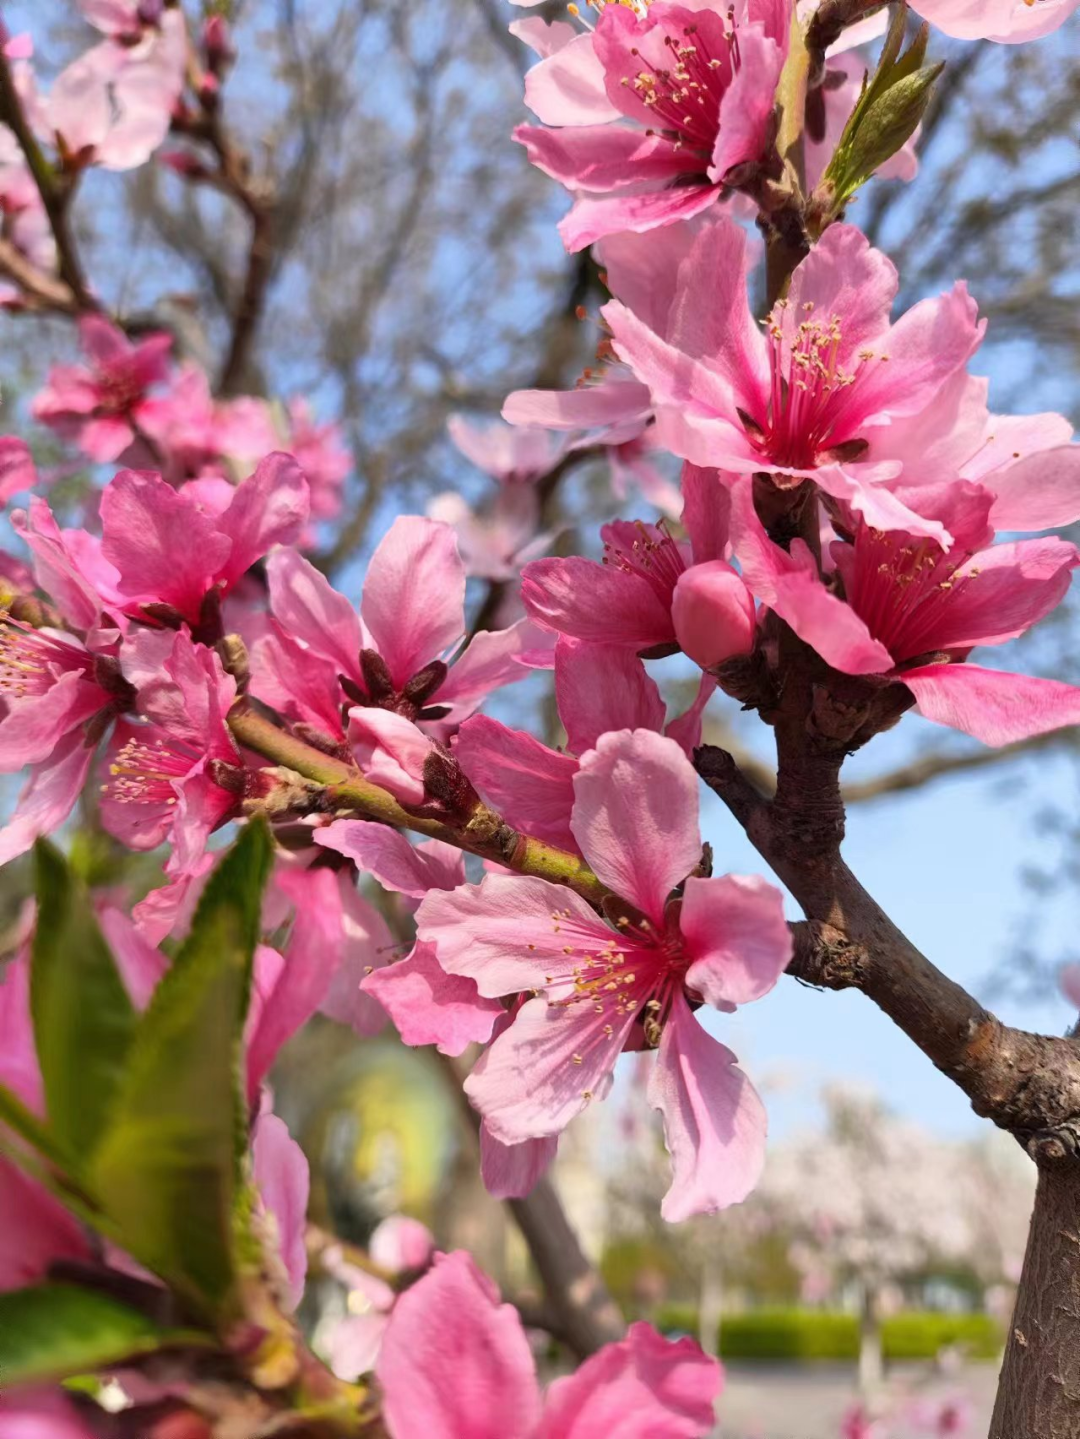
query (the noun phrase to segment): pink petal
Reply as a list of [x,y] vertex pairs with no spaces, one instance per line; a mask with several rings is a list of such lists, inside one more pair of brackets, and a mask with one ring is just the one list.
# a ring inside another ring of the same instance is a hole
[[321,1013],[349,1027],[360,1037],[371,1037],[381,1032],[386,1024],[385,1008],[363,988],[364,979],[391,961],[396,947],[386,922],[375,908],[358,891],[350,873],[340,872],[338,876],[344,943],[341,961],[319,1006]]
[[368,1252],[374,1264],[385,1271],[396,1274],[419,1270],[427,1266],[432,1257],[435,1247],[434,1239],[428,1227],[416,1219],[403,1215],[391,1215],[380,1222],[371,1235],[368,1245]]
[[648,1085],[649,1104],[662,1112],[666,1144],[672,1159],[674,1181],[661,1204],[662,1217],[676,1223],[700,1213],[711,1213],[742,1201],[756,1185],[764,1163],[767,1122],[764,1107],[755,1089],[737,1066],[734,1054],[709,1036],[694,1017],[681,993],[677,995],[666,1021],[655,1067]]
[[682,523],[691,541],[693,560],[695,565],[728,558],[730,550],[730,521],[731,501],[728,487],[722,482],[718,470],[700,467],[688,462],[683,466],[681,480],[683,500]]
[[434,704],[451,706],[451,720],[459,722],[472,712],[490,692],[507,684],[518,682],[528,677],[530,659],[545,639],[531,622],[522,620],[504,630],[482,631],[475,635],[451,666],[447,677],[434,696]]
[[481,997],[473,980],[448,973],[439,963],[432,946],[418,943],[408,957],[374,971],[362,981],[363,992],[377,1001],[389,1015],[405,1044],[418,1047],[434,1044],[441,1053],[458,1056],[472,1043],[487,1043],[496,1021],[504,1012],[499,1000]]
[[168,965],[167,957],[147,939],[127,913],[111,905],[106,905],[99,911],[98,918],[103,933],[115,958],[126,989],[135,1007],[141,1010],[145,1008]]
[[586,644],[563,637],[556,648],[555,685],[559,715],[567,734],[569,749],[578,756],[595,746],[602,734],[618,729],[651,729],[662,733],[667,710],[655,683],[647,674],[643,662],[624,647]]
[[104,606],[100,595],[77,561],[68,542],[68,534],[61,531],[47,503],[35,497],[30,500],[27,512],[15,511],[12,515],[12,524],[33,553],[34,574],[42,590],[49,595],[73,628],[84,631],[96,625]]
[[313,837],[317,843],[353,860],[362,874],[370,874],[386,888],[420,900],[432,889],[450,890],[466,882],[462,852],[436,840],[413,846],[402,832],[374,822],[342,819],[314,832]]
[[592,34],[580,34],[527,71],[524,102],[543,123],[557,126],[570,125],[589,125],[617,119],[620,113],[608,99],[605,89],[603,66],[594,52]]
[[931,665],[908,671],[898,677],[915,695],[919,711],[928,719],[958,729],[991,746],[999,746],[1080,723],[1080,689],[1056,680],[1031,677],[969,665]]
[[505,1030],[484,1053],[465,1083],[464,1090],[496,1139],[511,1145],[560,1133],[593,1099],[606,1093],[616,1062],[635,1020],[635,1005],[605,1005],[599,1012],[590,999],[570,1005],[551,1004],[539,997],[525,1003]]
[[473,716],[462,725],[455,740],[454,755],[482,797],[514,827],[561,847],[577,848],[570,829],[570,815],[574,800],[572,780],[578,768],[576,759],[548,748],[526,732],[513,730],[486,716]]
[[[83,1228],[47,1190],[27,1177],[14,1165],[0,1157],[0,1293],[42,1281],[53,1261],[68,1259],[89,1261],[92,1257],[91,1248]],[[0,1439],[5,1435],[3,1413],[0,1409]]]
[[1078,0],[1044,0],[1038,4],[1030,4],[1025,0],[919,0],[915,8],[918,14],[949,35],[968,40],[989,39],[1004,43],[1019,43],[1039,37],[1056,29],[1076,10]]
[[6,826],[0,829],[0,866],[30,849],[37,838],[51,834],[66,820],[83,790],[93,754],[78,731],[68,735],[57,744],[49,760],[31,769],[29,778],[18,799],[15,810]]
[[681,715],[671,720],[665,727],[665,734],[676,742],[688,757],[692,757],[693,750],[700,745],[702,737],[703,714],[709,700],[717,688],[715,680],[709,675],[703,674],[700,678],[697,695],[688,709]]
[[575,190],[601,192],[624,189],[628,186],[651,181],[662,183],[672,180],[686,170],[686,160],[665,136],[618,125],[602,124],[551,130],[542,126],[519,125],[512,137],[525,147],[530,161],[552,178]]
[[392,1311],[375,1370],[383,1393],[383,1415],[392,1439],[530,1439],[539,1416],[540,1398],[531,1352],[516,1311],[508,1304],[500,1304],[494,1286],[476,1267],[470,1256],[462,1251],[437,1257],[433,1268],[400,1296]]
[[986,475],[981,482],[997,496],[991,512],[991,521],[997,530],[1031,531],[1063,527],[1080,520],[1080,446],[1066,445],[1030,454],[1005,468]]
[[667,188],[601,196],[583,195],[577,199],[569,214],[559,224],[558,229],[568,251],[577,252],[606,237],[629,230],[641,233],[682,221],[688,221],[715,206],[721,195],[720,187],[703,184],[686,184]]
[[341,720],[338,680],[339,667],[330,660],[297,642],[277,620],[268,618],[269,631],[258,638],[250,648],[251,693],[281,714],[283,718],[312,725],[334,740],[341,741],[346,736]]
[[898,470],[891,461],[879,465],[867,463],[829,464],[821,466],[813,472],[814,481],[822,491],[846,504],[854,514],[861,517],[868,526],[886,531],[899,530],[909,535],[931,537],[947,550],[950,542],[949,533],[940,521],[925,517],[913,506],[918,503],[918,490],[908,490],[903,498],[889,487],[889,482],[896,479]]
[[214,519],[199,512],[192,503],[157,475],[125,469],[105,487],[101,501],[104,558],[119,571],[118,587],[122,595],[141,604],[163,602],[174,606],[190,623],[198,623],[203,600],[230,554],[231,541],[218,530]]
[[417,516],[402,516],[395,520],[373,555],[365,578],[361,614],[374,646],[388,666],[395,685],[399,687],[459,640],[464,630],[465,571],[459,556],[456,535],[451,527]]
[[304,643],[315,653],[333,661],[340,672],[354,679],[359,678],[358,655],[365,643],[356,611],[346,598],[334,589],[320,572],[293,549],[281,549],[271,554],[267,563],[268,586],[271,612],[280,625],[295,639]]
[[[61,674],[45,693],[11,699],[6,712],[0,720],[0,772],[11,773],[25,766],[46,761],[60,740],[104,708],[109,702],[109,696],[80,668]],[[72,646],[72,660],[77,662],[80,652]]]
[[504,419],[515,426],[540,426],[560,430],[590,429],[640,420],[643,426],[652,406],[648,389],[632,378],[613,378],[567,391],[525,390],[514,391],[508,397],[501,412]]
[[638,650],[672,642],[674,635],[669,608],[646,579],[579,557],[540,559],[526,566],[522,573],[521,598],[527,610],[538,623],[554,631],[595,643],[624,644]]
[[480,1123],[480,1167],[482,1180],[488,1193],[495,1199],[521,1198],[529,1194],[544,1174],[556,1156],[558,1144],[557,1135],[511,1145],[503,1144],[491,1134],[486,1124]]
[[784,916],[781,891],[759,876],[730,876],[688,879],[678,924],[693,960],[684,982],[710,1005],[721,1009],[759,999],[773,988],[792,957],[792,938]]
[[765,147],[774,108],[774,96],[785,59],[785,50],[755,25],[740,27],[739,37],[740,64],[721,100],[717,136],[709,169],[709,178],[718,183],[736,166],[759,159]]
[[[528,46],[542,59],[557,53],[581,33],[574,26],[564,21],[547,22],[540,17],[529,17],[511,23],[508,27],[509,32]],[[511,0],[511,3],[532,3],[532,0]]]
[[[877,343],[891,354],[892,342],[882,340],[889,327],[890,312],[898,290],[898,273],[888,257],[873,247],[859,229],[851,224],[831,225],[793,274],[787,306],[780,314],[788,354],[797,329],[806,317],[805,305],[813,306],[813,318],[826,322],[836,316],[840,323],[840,340],[837,355],[838,366],[852,373],[859,367],[859,352]],[[861,389],[867,377],[862,372],[855,388]],[[893,362],[891,357],[885,370],[891,379]]]
[[694,769],[676,742],[651,731],[638,729],[607,734],[584,756],[574,781],[575,801],[571,826],[584,855],[602,881],[622,897],[637,906],[654,924],[662,925],[668,895],[701,861],[701,842],[698,824],[698,783]]
[[33,917],[32,912],[24,921],[25,933],[14,937],[17,943],[14,955],[0,968],[0,1083],[12,1091],[29,1108],[40,1113],[44,1111],[44,1092],[36,1051],[30,1004],[30,936],[32,932]]
[[305,1235],[310,1182],[308,1163],[299,1145],[292,1139],[284,1122],[273,1113],[262,1113],[256,1122],[252,1149],[254,1178],[264,1204],[275,1222],[280,1254],[288,1274],[290,1308],[295,1309],[303,1296],[307,1266]]
[[231,588],[255,562],[263,558],[274,546],[292,544],[299,539],[309,514],[309,494],[307,482],[298,464],[290,455],[275,452],[260,461],[254,473],[235,487],[231,504],[220,518],[219,529],[232,540],[232,548],[220,577],[227,588]]
[[714,1404],[723,1387],[723,1371],[717,1360],[707,1357],[690,1337],[668,1342],[645,1322],[632,1324],[625,1340],[607,1345],[586,1360],[574,1374],[556,1379],[548,1389],[543,1417],[534,1439],[601,1439],[601,1435],[619,1439],[697,1439],[713,1430],[715,1419]]
[[444,970],[475,980],[481,994],[493,998],[549,988],[553,983],[571,985],[582,954],[610,944],[614,933],[585,901],[566,888],[535,877],[490,874],[477,885],[465,885],[451,892],[431,891],[421,904],[416,917],[418,938],[433,947]]

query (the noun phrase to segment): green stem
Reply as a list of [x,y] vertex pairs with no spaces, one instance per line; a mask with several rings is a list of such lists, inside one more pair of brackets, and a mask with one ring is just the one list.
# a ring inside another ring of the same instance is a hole
[[513,829],[486,805],[478,804],[466,822],[460,825],[411,813],[387,791],[365,779],[358,769],[303,742],[242,702],[230,713],[228,722],[233,735],[242,746],[325,788],[331,806],[352,810],[367,819],[433,837],[523,874],[539,877],[570,888],[596,906],[610,893],[581,857]]

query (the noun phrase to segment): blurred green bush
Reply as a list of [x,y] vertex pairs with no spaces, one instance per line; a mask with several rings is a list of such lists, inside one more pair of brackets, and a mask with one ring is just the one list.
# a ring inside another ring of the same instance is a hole
[[[859,1349],[859,1322],[854,1314],[796,1309],[763,1309],[725,1316],[720,1328],[720,1348],[723,1359],[770,1360],[795,1362],[856,1361]],[[1004,1334],[995,1320],[987,1314],[953,1314],[913,1311],[889,1317],[882,1322],[882,1344],[886,1360],[932,1360],[945,1347],[958,1347],[972,1360],[994,1360],[1000,1352]],[[663,1332],[697,1334],[698,1312],[690,1305],[668,1305],[658,1310],[655,1322]]]

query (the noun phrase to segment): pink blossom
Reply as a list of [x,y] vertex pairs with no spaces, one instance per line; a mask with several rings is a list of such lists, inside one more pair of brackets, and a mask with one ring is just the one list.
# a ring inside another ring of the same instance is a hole
[[696,463],[744,473],[768,472],[784,485],[809,476],[828,494],[853,506],[870,525],[944,537],[941,525],[922,518],[887,488],[903,466],[896,460],[879,461],[874,446],[879,431],[897,418],[916,415],[927,407],[974,352],[983,331],[963,283],[941,297],[920,302],[892,325],[888,316],[899,284],[895,267],[851,225],[832,225],[793,275],[788,297],[774,308],[764,334],[754,320],[747,299],[748,240],[736,224],[722,216],[702,228],[668,283],[674,297],[663,324],[643,320],[630,291],[603,307],[617,353],[649,387],[656,405],[659,439],[673,451]]
[[328,520],[336,518],[341,513],[344,481],[353,468],[352,455],[344,444],[340,427],[334,423],[316,424],[310,405],[304,398],[297,397],[290,400],[287,407],[288,433],[280,446],[294,457],[304,474],[309,487],[311,520]]
[[540,532],[540,504],[536,492],[524,483],[504,484],[489,502],[473,508],[458,492],[445,492],[434,497],[426,509],[432,519],[451,525],[457,534],[462,561],[469,576],[495,581],[508,581],[517,576],[523,564],[543,553],[553,539],[553,532]]
[[[397,1297],[395,1289],[378,1277],[344,1258],[337,1246],[332,1246],[322,1255],[323,1267],[349,1290],[349,1315],[329,1325],[324,1342],[333,1371],[341,1378],[351,1380],[374,1367]],[[434,1253],[434,1239],[425,1225],[405,1215],[390,1215],[375,1227],[368,1244],[369,1257],[374,1265],[395,1279],[401,1276],[414,1277],[428,1267]]]
[[125,647],[121,660],[135,688],[138,719],[118,721],[106,752],[107,776],[100,794],[102,824],[129,848],[147,851],[168,840],[172,849],[166,870],[173,878],[186,873],[202,860],[209,834],[237,812],[244,789],[243,768],[225,719],[236,695],[235,679],[225,673],[215,652],[193,642],[186,633],[142,631]]
[[368,1247],[371,1260],[383,1270],[395,1274],[419,1271],[427,1267],[435,1248],[434,1239],[429,1229],[419,1221],[404,1215],[392,1215],[381,1221],[371,1235]]
[[[6,237],[38,269],[50,274],[56,265],[56,249],[51,224],[38,188],[16,137],[6,126],[0,125],[0,215],[4,219]],[[3,304],[17,305],[21,299],[21,292],[13,288],[9,293],[5,288]],[[9,41],[4,50],[9,59],[18,59],[11,49],[15,41]],[[16,65],[12,67],[17,75],[20,67]]]
[[22,62],[16,77],[27,113],[39,135],[47,142],[61,141],[65,150],[82,161],[114,170],[128,170],[144,163],[167,136],[174,106],[183,90],[188,43],[182,12],[170,9],[162,11],[151,23],[140,23],[136,31],[119,34],[109,31],[106,39],[81,55],[59,74],[46,97],[38,94],[27,62]]
[[567,439],[538,426],[507,424],[489,420],[483,423],[470,422],[463,415],[453,414],[447,420],[447,430],[457,449],[479,469],[502,484],[529,484],[549,474],[564,456],[570,443]]
[[108,598],[118,609],[142,618],[148,606],[165,605],[193,626],[199,626],[207,597],[224,598],[255,563],[276,545],[291,543],[301,531],[308,514],[308,491],[304,476],[292,457],[278,453],[265,457],[250,477],[233,487],[222,481],[196,481],[178,491],[154,473],[124,470],[106,486],[101,499],[102,538],[99,555],[114,576]]
[[[743,482],[735,494],[737,547],[746,580],[763,600],[832,666],[850,674],[882,676],[907,687],[924,717],[961,730],[990,745],[999,745],[1080,722],[1080,689],[1059,681],[1018,675],[964,663],[974,646],[1002,644],[1021,635],[1062,601],[1080,557],[1075,547],[1056,537],[993,545],[988,518],[994,498],[978,486],[959,481],[938,492],[936,511],[957,541],[948,554],[931,539],[876,530],[858,520],[852,544],[837,541],[830,549],[844,599],[821,580],[806,545],[796,540],[787,554],[768,539],[754,511],[749,484]],[[928,507],[930,492],[919,490],[919,503]]]
[[29,447],[21,440],[13,436],[2,436],[0,440],[0,507],[4,506],[12,497],[22,491],[33,488],[37,482],[37,472]]
[[570,822],[578,758],[596,746],[602,734],[622,728],[649,729],[672,736],[688,754],[701,742],[701,714],[715,687],[704,677],[696,699],[686,714],[667,721],[664,701],[640,659],[622,647],[589,644],[561,637],[555,651],[555,690],[560,718],[567,735],[568,751],[550,749],[527,732],[512,729],[487,716],[473,716],[462,725],[454,742],[454,755],[480,794],[514,827],[558,846],[578,850]]
[[[296,551],[282,550],[271,556],[267,566],[271,612],[278,625],[260,645],[251,687],[261,697],[288,694],[293,712],[316,724],[320,706],[307,691],[307,683],[329,683],[328,692],[361,708],[384,710],[415,721],[436,718],[456,722],[470,713],[493,688],[527,677],[524,661],[534,643],[532,628],[523,622],[504,631],[479,633],[455,656],[465,630],[465,572],[454,531],[447,525],[407,515],[394,521],[369,563],[360,612]],[[436,716],[425,713],[434,704]]]
[[[185,365],[177,371],[166,391],[149,399],[140,410],[141,428],[172,467],[168,478],[175,480],[220,473],[226,464],[245,468],[270,452],[283,447],[267,403],[249,396],[226,401],[215,400],[206,373],[195,365]],[[298,443],[311,454],[317,449],[320,466],[328,465],[321,432],[310,430],[303,410],[297,412]]]
[[138,434],[140,409],[150,388],[167,377],[171,336],[156,333],[134,342],[101,315],[87,315],[79,320],[79,336],[89,364],[52,367],[47,386],[36,396],[32,406],[32,415],[81,449],[94,461],[107,462],[118,459],[132,444]]
[[650,5],[602,4],[596,27],[576,36],[568,26],[542,31],[532,22],[518,22],[515,33],[543,54],[526,79],[526,102],[543,124],[520,126],[514,136],[525,146],[531,161],[570,190],[576,203],[559,228],[568,249],[579,250],[610,233],[648,230],[697,215],[720,199],[733,172],[761,160],[769,140],[775,90],[785,58],[790,20],[790,6],[773,0],[745,0],[725,11],[701,0],[680,4],[659,0]]
[[969,1434],[974,1418],[973,1405],[964,1394],[954,1394],[943,1399],[925,1400],[914,1405],[910,1416],[911,1421],[920,1432],[938,1439],[954,1439]]
[[77,1409],[63,1393],[57,1390],[20,1388],[0,1396],[0,1439],[95,1439],[95,1433],[81,1418]]
[[1059,28],[1076,10],[1080,0],[916,0],[913,6],[917,13],[948,35],[967,40],[987,39],[1003,43],[1014,44],[1044,36]]
[[464,1251],[439,1256],[430,1272],[397,1298],[375,1370],[383,1392],[383,1417],[392,1439],[564,1439],[600,1439],[617,1431],[627,1439],[698,1439],[713,1429],[713,1405],[723,1383],[720,1365],[705,1356],[692,1340],[665,1341],[646,1323],[633,1324],[626,1339],[601,1349],[570,1376],[557,1380],[542,1398],[526,1336],[514,1307],[500,1303],[495,1287]]
[[876,1419],[862,1403],[857,1402],[849,1406],[841,1420],[839,1439],[889,1439],[884,1424]]
[[[725,1011],[766,994],[787,965],[791,943],[778,892],[759,878],[688,879],[701,861],[696,773],[677,743],[647,729],[602,735],[575,775],[571,827],[582,852],[602,881],[638,913],[613,929],[576,895],[538,878],[490,875],[479,885],[427,896],[417,913],[418,935],[448,972],[472,979],[485,997],[533,994],[477,1064],[465,1087],[495,1138],[509,1144],[556,1134],[597,1095],[606,1092],[618,1054],[625,1048],[659,1047],[650,1084],[650,1103],[661,1110],[676,1177],[661,1210],[671,1221],[736,1203],[754,1187],[763,1161],[765,1117],[761,1101],[731,1055],[694,1021],[691,1006],[701,1000]],[[670,902],[671,891],[685,882],[683,899]]]

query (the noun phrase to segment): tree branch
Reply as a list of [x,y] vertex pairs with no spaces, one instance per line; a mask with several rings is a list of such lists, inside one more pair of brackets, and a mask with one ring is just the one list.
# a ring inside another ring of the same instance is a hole
[[940,777],[997,766],[1028,754],[1068,745],[1070,741],[1067,732],[1058,731],[1031,737],[997,749],[983,748],[963,752],[933,751],[916,759],[910,763],[866,780],[845,784],[842,792],[845,803],[864,803],[887,795],[919,788]]

